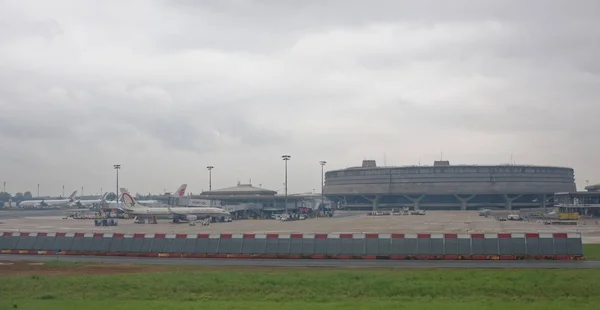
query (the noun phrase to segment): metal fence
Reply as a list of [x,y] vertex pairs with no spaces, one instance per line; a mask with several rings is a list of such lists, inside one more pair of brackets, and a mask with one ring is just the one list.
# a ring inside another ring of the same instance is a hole
[[578,260],[583,259],[583,250],[581,233],[563,233],[545,234],[541,233],[471,234],[133,234],[111,233],[45,233],[5,232],[0,234],[0,251],[4,254],[73,255],[161,257],[220,258],[266,258],[281,259],[285,258],[300,259],[306,258],[317,259],[382,259],[403,260],[407,259],[440,260],[516,260],[521,259]]

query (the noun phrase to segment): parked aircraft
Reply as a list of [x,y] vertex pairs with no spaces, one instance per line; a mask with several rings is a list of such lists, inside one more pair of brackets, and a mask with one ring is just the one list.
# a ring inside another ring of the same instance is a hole
[[[179,198],[184,197],[186,191],[187,185],[188,184],[182,184],[175,192],[171,194],[170,198]],[[138,203],[146,206],[150,205],[155,206],[163,206],[163,207],[167,205],[160,201],[156,200],[137,200]],[[110,201],[109,204],[114,204],[117,202],[115,201]],[[121,189],[121,194],[124,193],[122,187]]]
[[157,207],[152,208],[144,206],[139,203],[128,193],[126,189],[121,189],[122,195],[122,200],[124,204],[122,208],[124,212],[131,216],[146,218],[168,216],[176,220],[194,221],[199,218],[215,217],[230,216],[230,213],[220,208],[208,207],[171,207],[169,206],[165,208]]
[[19,207],[23,208],[24,207],[60,207],[67,206],[74,201],[74,198],[78,191],[74,191],[69,197],[65,199],[39,200],[32,200],[22,201],[19,205]]
[[108,193],[108,192],[104,194],[100,197],[101,198],[90,200],[81,200],[75,199],[71,204],[71,206],[86,207],[92,206],[94,204],[99,204],[104,202]]

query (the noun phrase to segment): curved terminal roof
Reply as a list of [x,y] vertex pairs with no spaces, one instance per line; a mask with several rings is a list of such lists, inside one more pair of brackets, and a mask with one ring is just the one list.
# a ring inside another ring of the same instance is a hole
[[600,183],[591,185],[585,187],[585,190],[593,192],[600,192]]
[[202,195],[268,195],[273,196],[278,192],[271,190],[253,186],[250,183],[246,184],[238,183],[238,186],[231,187],[215,190],[202,192]]
[[434,161],[434,165],[417,165],[395,166],[377,166],[376,161],[374,160],[363,160],[362,165],[360,166],[350,167],[342,169],[332,170],[327,171],[327,173],[332,172],[355,170],[385,169],[396,169],[426,167],[502,167],[506,166],[515,167],[526,167],[547,168],[572,169],[568,167],[550,166],[538,165],[525,165],[509,164],[487,165],[465,164],[451,165],[449,161]]

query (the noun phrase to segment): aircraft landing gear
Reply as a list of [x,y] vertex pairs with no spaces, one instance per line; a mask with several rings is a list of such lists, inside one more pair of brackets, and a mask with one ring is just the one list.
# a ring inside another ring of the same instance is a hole
[[154,216],[150,219],[141,218],[136,216],[134,219],[134,223],[139,224],[157,224],[157,221],[155,216]]

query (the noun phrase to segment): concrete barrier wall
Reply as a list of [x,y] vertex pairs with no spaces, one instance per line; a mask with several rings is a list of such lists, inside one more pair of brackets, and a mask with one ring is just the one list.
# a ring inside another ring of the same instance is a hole
[[583,249],[581,235],[577,233],[565,233],[543,234],[532,233],[492,234],[133,234],[111,233],[43,233],[5,232],[0,234],[0,251],[4,254],[89,255],[212,258],[268,258],[359,259],[402,259],[491,260],[543,259],[564,260],[576,260],[583,259]]

